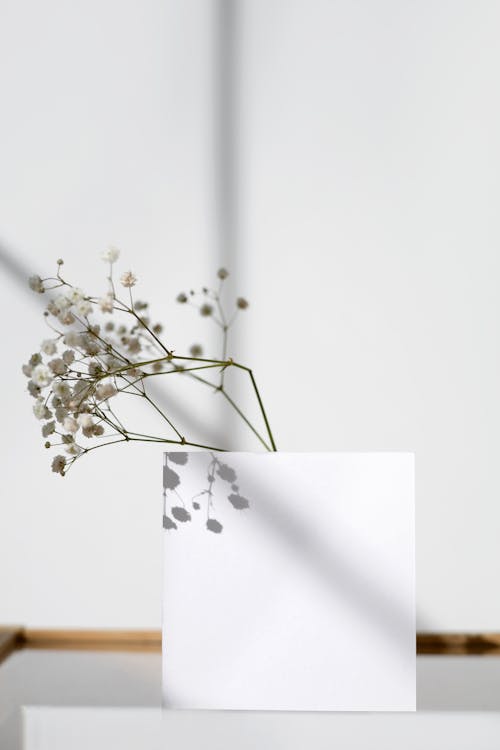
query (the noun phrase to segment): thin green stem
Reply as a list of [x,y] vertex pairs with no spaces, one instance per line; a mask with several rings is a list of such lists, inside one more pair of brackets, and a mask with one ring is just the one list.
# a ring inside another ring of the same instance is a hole
[[266,412],[264,407],[263,402],[252,371],[251,369],[242,365],[236,363],[232,363],[237,367],[245,371],[249,374],[252,384],[260,409],[266,428],[271,445],[273,451],[277,451],[277,449]]
[[131,308],[129,311],[135,318],[139,322],[142,327],[146,329],[151,336],[157,343],[164,352],[168,355],[170,355],[170,352],[152,330],[146,325],[141,317]]
[[258,439],[267,451],[271,451],[271,449],[259,433],[241,410],[233,400],[227,393],[224,388],[220,388],[220,392],[236,412],[247,425]]
[[164,419],[174,431],[181,440],[185,440],[183,436],[171,421],[146,393],[144,392],[143,396],[150,404]]
[[227,452],[228,449],[221,448],[193,442],[184,439],[180,440],[174,440],[162,438],[138,438],[130,437],[127,439],[131,441],[148,442],[163,443],[186,446],[199,448],[205,450],[211,450],[219,452]]

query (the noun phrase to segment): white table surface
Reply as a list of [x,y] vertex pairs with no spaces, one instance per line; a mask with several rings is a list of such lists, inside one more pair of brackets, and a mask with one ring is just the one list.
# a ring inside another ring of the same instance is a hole
[[416,714],[365,714],[160,711],[161,679],[161,656],[157,654],[25,650],[14,654],[0,666],[0,748],[4,750],[113,749],[139,749],[234,750],[284,750],[346,748],[402,748],[495,750],[500,747],[500,657],[424,656],[417,659],[417,680],[418,710]]

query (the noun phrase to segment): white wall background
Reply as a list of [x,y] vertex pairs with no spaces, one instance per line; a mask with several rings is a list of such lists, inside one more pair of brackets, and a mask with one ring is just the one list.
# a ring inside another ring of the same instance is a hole
[[[2,489],[0,535],[0,621],[40,626],[159,627],[161,610],[160,449],[101,450],[77,465],[66,481],[50,474],[19,369],[43,335],[38,299],[28,294],[15,272],[44,272],[59,255],[82,287],[101,282],[99,252],[108,242],[122,246],[125,266],[133,266],[158,315],[174,331],[178,350],[200,337],[203,323],[171,303],[179,288],[205,283],[222,258],[237,272],[238,289],[253,302],[233,350],[256,369],[281,450],[415,450],[417,474],[417,602],[420,629],[500,629],[500,601],[494,595],[499,570],[500,480],[495,467],[499,446],[500,400],[498,395],[500,298],[499,145],[500,105],[498,89],[500,6],[493,0],[449,2],[258,0],[235,1],[235,102],[238,222],[232,260],[219,250],[214,50],[220,3],[189,0],[65,3],[2,0],[0,31],[0,237],[3,257],[1,306],[4,321],[2,383]],[[193,402],[196,417],[219,419],[214,406]]]

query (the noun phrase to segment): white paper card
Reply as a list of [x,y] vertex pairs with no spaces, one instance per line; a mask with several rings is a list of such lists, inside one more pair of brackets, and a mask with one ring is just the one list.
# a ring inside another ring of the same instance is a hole
[[165,511],[164,530],[163,686],[164,705],[174,708],[265,710],[414,711],[416,697],[414,555],[414,458],[409,453],[198,453],[164,454]]

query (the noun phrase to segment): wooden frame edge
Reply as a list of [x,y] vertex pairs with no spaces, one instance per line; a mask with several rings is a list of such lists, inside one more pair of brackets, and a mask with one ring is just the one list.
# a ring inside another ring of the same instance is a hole
[[20,627],[10,626],[12,627],[0,627],[0,664],[10,656],[12,652],[22,647],[22,637],[23,629]]
[[43,629],[36,629],[17,627],[0,627],[0,663],[6,659],[15,651],[25,649],[64,650],[78,650],[130,652],[161,652],[161,631],[153,630],[144,631],[132,630]]
[[[53,650],[88,650],[97,651],[152,652],[157,653],[161,651],[162,636],[160,630],[101,630],[67,629],[33,629],[16,626],[0,627],[0,663],[6,659],[15,651],[23,648]],[[440,633],[422,632],[417,634],[416,651],[417,655],[477,655],[500,656],[500,633]]]
[[422,655],[477,655],[500,656],[500,633],[438,633],[424,632],[417,634],[417,654]]
[[157,652],[161,651],[161,631],[151,630],[146,631],[126,630],[93,630],[71,629],[66,630],[50,629],[34,629],[26,628],[23,633],[24,638],[23,647],[33,649],[80,650]]

